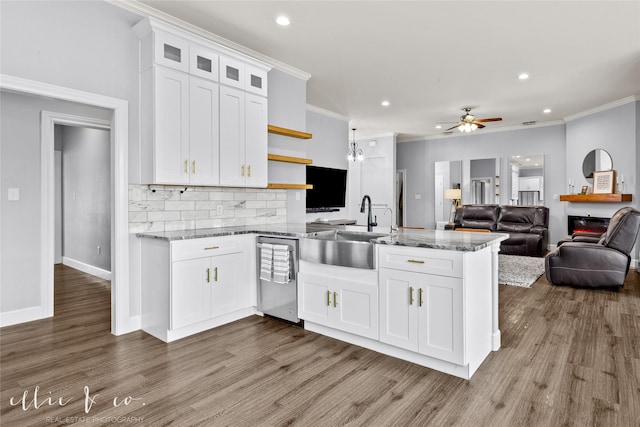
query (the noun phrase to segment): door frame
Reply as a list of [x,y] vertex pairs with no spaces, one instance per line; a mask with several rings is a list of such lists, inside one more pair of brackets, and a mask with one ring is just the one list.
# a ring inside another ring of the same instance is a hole
[[[128,209],[128,150],[129,114],[128,101],[120,99],[36,81],[3,74],[0,74],[0,89],[17,93],[45,97],[108,109],[114,112],[109,125],[111,129],[110,139],[111,199],[112,278],[111,291],[111,330],[113,334],[118,335],[137,330],[140,326],[131,315],[130,305]],[[41,195],[42,210],[40,222],[42,232],[40,253],[41,267],[41,318],[53,316],[54,300],[53,290],[54,276],[54,240],[55,184],[54,151],[54,125],[69,119],[69,116],[43,111],[41,117]]]

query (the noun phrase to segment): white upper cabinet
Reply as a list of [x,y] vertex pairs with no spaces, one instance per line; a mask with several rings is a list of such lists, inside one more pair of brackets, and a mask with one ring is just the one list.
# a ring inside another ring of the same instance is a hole
[[154,33],[154,61],[156,64],[165,66],[185,72],[189,72],[189,64],[188,60],[189,52],[189,42],[181,38],[165,33]]
[[219,55],[212,50],[202,46],[192,44],[190,47],[189,62],[189,74],[214,81],[218,81],[219,72],[218,74]]
[[220,57],[220,82],[223,84],[241,89],[244,89],[245,73],[245,64],[238,60],[228,57]]
[[251,66],[248,65],[246,68],[246,76],[244,88],[247,92],[250,92],[260,96],[267,97],[267,72],[266,70]]
[[140,41],[141,102],[141,168],[142,182],[150,184],[183,184],[263,187],[267,187],[267,74],[270,67],[249,57],[152,18],[147,18],[133,27]]

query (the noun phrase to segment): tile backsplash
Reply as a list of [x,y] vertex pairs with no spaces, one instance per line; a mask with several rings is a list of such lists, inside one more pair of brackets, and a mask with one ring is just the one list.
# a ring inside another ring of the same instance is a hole
[[129,233],[152,231],[167,231],[204,228],[279,223],[286,222],[286,190],[242,188],[196,187],[153,185],[138,185],[130,184],[128,188],[129,194]]

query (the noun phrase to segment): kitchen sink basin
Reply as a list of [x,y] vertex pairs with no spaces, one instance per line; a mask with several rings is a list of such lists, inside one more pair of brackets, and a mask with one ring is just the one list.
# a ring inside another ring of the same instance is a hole
[[336,230],[331,232],[324,232],[317,235],[303,238],[300,242],[300,256],[302,260],[310,262],[340,266],[357,268],[370,269],[374,268],[374,244],[375,239],[388,236],[388,234],[367,232],[359,232],[340,230]]

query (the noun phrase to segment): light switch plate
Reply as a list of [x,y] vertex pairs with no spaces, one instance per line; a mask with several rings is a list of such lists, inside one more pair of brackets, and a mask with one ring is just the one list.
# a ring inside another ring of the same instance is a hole
[[11,201],[19,201],[20,199],[20,190],[17,188],[9,188],[8,191],[8,200]]

